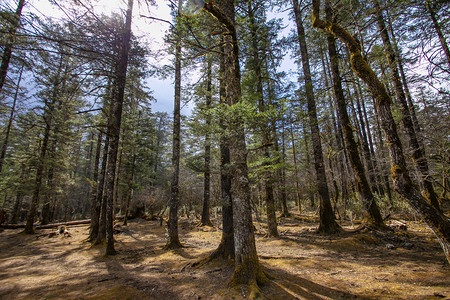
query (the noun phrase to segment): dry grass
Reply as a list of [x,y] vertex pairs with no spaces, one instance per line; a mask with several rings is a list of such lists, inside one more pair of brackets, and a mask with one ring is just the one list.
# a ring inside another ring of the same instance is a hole
[[[219,229],[208,227],[196,227],[197,220],[182,220],[180,224],[181,241],[188,247],[175,251],[162,251],[165,241],[165,229],[156,221],[135,220],[120,234],[116,236],[118,255],[113,257],[103,257],[103,247],[92,247],[83,241],[87,236],[88,230],[86,226],[71,227],[72,238],[23,235],[19,230],[7,230],[0,234],[0,299],[235,299],[244,299],[249,295],[246,289],[229,289],[227,285],[232,273],[232,266],[218,262],[197,268],[189,267],[194,261],[205,256],[219,244],[221,234]],[[329,236],[319,235],[314,232],[314,216],[295,216],[280,220],[280,239],[269,239],[264,237],[264,224],[257,224],[257,246],[260,260],[265,269],[273,276],[271,283],[261,289],[268,299],[339,299],[346,298],[379,299],[438,299],[442,296],[450,298],[450,270],[440,249],[430,230],[420,223],[407,221],[408,230],[389,233],[363,232]],[[40,234],[51,231],[42,230]]]

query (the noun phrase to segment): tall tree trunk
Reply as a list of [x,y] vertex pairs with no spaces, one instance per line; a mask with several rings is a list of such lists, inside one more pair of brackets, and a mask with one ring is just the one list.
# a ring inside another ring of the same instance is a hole
[[202,215],[201,220],[199,225],[204,226],[212,226],[212,223],[210,219],[210,171],[211,151],[210,130],[211,122],[210,111],[212,103],[212,59],[208,57],[207,60],[207,79],[206,86],[207,84],[206,97],[206,127],[205,142],[204,165],[204,189],[203,202]]
[[[264,175],[264,184],[266,209],[267,213],[268,236],[273,237],[277,237],[278,235],[276,215],[275,201],[274,197],[272,172],[270,171],[271,167],[269,145],[272,141],[270,135],[269,127],[265,120],[261,127],[262,132],[263,154],[265,159],[265,163],[263,163]],[[260,113],[265,113],[265,104],[263,92],[263,83],[261,67],[261,61],[259,55],[257,27],[254,14],[254,9],[252,6],[252,1],[248,1],[248,16],[250,24],[251,50],[252,52],[253,66],[256,79],[256,95],[258,102],[258,106]]]
[[398,101],[402,115],[402,122],[407,136],[412,158],[418,172],[421,176],[421,182],[423,186],[423,191],[424,197],[428,199],[433,206],[440,210],[438,198],[434,190],[431,177],[430,177],[428,163],[424,151],[424,147],[419,144],[409,110],[398,71],[396,57],[390,41],[387,29],[385,25],[384,19],[381,8],[379,5],[378,0],[373,0],[376,11],[377,22],[385,49],[385,53],[390,67],[392,80],[394,84],[396,97]]
[[[345,189],[345,167],[344,165],[345,151],[340,151],[344,149],[343,145],[342,132],[342,127],[340,123],[335,119],[339,119],[339,115],[336,107],[335,102],[328,89],[327,90],[328,99],[329,105],[329,113],[331,116],[333,129],[334,133],[336,153],[335,158],[336,169],[338,170],[341,183],[341,196],[343,201],[347,201],[344,199]],[[321,48],[321,59],[322,63],[325,82],[325,86],[329,87],[328,77],[333,77],[330,75],[328,76],[328,71],[331,75],[331,71],[328,62],[326,58],[324,58],[325,55]],[[331,162],[331,156],[330,159],[330,168],[333,179],[333,183],[335,187],[336,193],[334,201],[335,207],[336,210],[339,194],[339,188],[335,179],[334,180],[333,168]],[[334,115],[336,110],[337,117]],[[345,216],[345,210],[344,212],[344,218]]]
[[92,181],[90,195],[90,214],[91,218],[90,229],[90,233],[87,241],[92,241],[95,239],[98,232],[99,221],[100,207],[97,203],[97,194],[99,171],[99,164],[100,160],[101,150],[103,135],[101,130],[99,130],[97,139],[97,143],[94,161],[94,168],[92,177]]
[[[232,183],[233,217],[235,252],[235,266],[233,276],[231,281],[233,285],[246,284],[251,288],[250,298],[261,297],[258,285],[266,281],[267,279],[258,260],[255,242],[254,228],[252,220],[251,197],[247,165],[247,151],[245,141],[245,134],[243,120],[237,115],[233,115],[230,121],[230,154],[232,170]],[[233,0],[220,0],[221,5],[219,9],[212,1],[205,3],[205,9],[221,22],[228,32],[224,37],[226,43],[224,47],[225,57],[225,70],[224,74],[226,103],[231,106],[235,105],[240,103],[242,99],[241,95],[239,53],[238,43],[235,22],[235,9]]]
[[128,0],[125,22],[125,27],[122,39],[119,59],[117,63],[115,89],[114,97],[112,99],[112,109],[110,113],[108,125],[108,131],[110,140],[110,144],[108,154],[108,161],[106,173],[105,187],[106,201],[106,255],[112,255],[117,254],[114,247],[113,228],[113,196],[114,188],[117,157],[119,147],[121,122],[124,96],[126,81],[128,60],[131,36],[131,24],[132,18],[133,0]]
[[392,101],[384,86],[379,80],[376,75],[364,59],[361,53],[361,49],[359,43],[343,28],[337,24],[324,21],[320,19],[320,0],[313,0],[313,15],[312,17],[313,27],[322,29],[332,34],[343,41],[350,52],[351,65],[353,70],[368,86],[376,100],[376,104],[381,120],[381,124],[386,136],[391,158],[391,174],[394,184],[395,190],[405,198],[409,203],[431,228],[435,233],[442,247],[447,259],[450,264],[450,221],[435,207],[428,202],[419,192],[409,176],[399,136],[397,132],[397,127],[391,112],[390,108]]
[[5,158],[8,145],[10,132],[12,127],[15,111],[17,101],[23,72],[23,66],[22,66],[16,86],[15,94],[14,95],[13,104],[11,110],[10,115],[6,129],[5,136],[1,149],[0,156],[0,175],[2,172],[3,165]]
[[50,223],[51,213],[51,204],[53,204],[55,196],[54,175],[55,167],[54,160],[55,162],[56,146],[57,141],[53,139],[49,148],[48,158],[50,162],[50,166],[48,167],[47,176],[47,186],[46,190],[44,194],[44,201],[42,209],[41,218],[41,225],[46,225]]
[[311,137],[313,146],[314,162],[317,183],[320,200],[320,223],[318,231],[326,233],[334,233],[340,231],[340,226],[336,223],[334,213],[331,204],[325,169],[318,121],[312,81],[309,63],[309,58],[307,50],[306,39],[301,13],[298,0],[293,0],[293,4],[300,48],[306,94],[310,128],[311,132]]
[[7,76],[7,73],[12,54],[12,50],[14,45],[16,32],[20,25],[20,21],[22,10],[25,4],[25,0],[19,0],[14,16],[12,18],[7,35],[7,39],[6,43],[2,57],[0,68],[0,92],[1,92]]
[[[233,216],[233,204],[231,192],[231,181],[230,158],[229,142],[228,131],[225,130],[220,137],[220,201],[222,205],[222,235],[220,243],[216,250],[210,255],[210,259],[221,258],[227,260],[234,259],[235,252],[234,251],[234,239]],[[225,56],[223,47],[221,47],[220,68],[219,74],[220,80],[219,92],[220,94],[220,105],[226,105],[226,97],[224,77],[225,69]],[[220,128],[225,128],[225,120],[221,116],[219,120]]]
[[[96,220],[93,221],[98,223],[98,231],[93,231],[94,228],[92,228],[91,233],[92,240],[96,239],[95,240],[94,244],[101,244],[105,242],[106,232],[106,199],[104,193],[106,173],[108,159],[109,145],[110,145],[109,140],[109,134],[106,134],[105,142],[104,145],[102,161],[100,177],[98,186],[97,191],[96,200],[97,210],[98,214]],[[95,226],[95,224],[92,225]]]
[[[180,161],[181,117],[180,107],[181,97],[181,39],[180,32],[177,32],[175,51],[175,84],[174,107],[173,134],[172,155],[172,165],[171,190],[169,204],[169,218],[167,223],[168,227],[168,231],[167,242],[164,249],[175,249],[182,246],[179,240],[178,227],[179,178]],[[179,7],[181,7],[181,1],[179,1]],[[178,24],[180,16],[179,14],[177,22]]]
[[395,56],[398,65],[398,69],[400,73],[400,76],[404,91],[411,115],[411,116],[420,146],[424,147],[423,142],[420,135],[421,129],[416,114],[414,102],[411,95],[406,77],[405,71],[404,70],[401,49],[399,49],[396,37],[395,36],[390,16],[388,14],[388,26],[392,39],[392,43]]
[[[353,127],[347,112],[346,102],[342,86],[342,82],[340,74],[338,56],[335,38],[332,34],[327,34],[328,51],[330,58],[333,83],[333,88],[338,109],[339,117],[344,135],[345,144],[355,175],[357,188],[361,198],[366,213],[365,217],[370,226],[377,227],[385,227],[382,216],[376,203],[366,175],[364,167],[360,159],[358,148],[353,135]],[[332,9],[326,0],[325,8],[327,20],[331,20],[333,17]],[[365,151],[369,152],[368,145]],[[371,158],[369,157],[368,163],[370,163]]]
[[[286,156],[285,137],[285,123],[283,118],[282,123],[282,128],[281,139],[282,143],[281,148],[281,157],[279,161],[283,166],[282,167],[278,167],[277,171],[277,175],[280,179],[280,196],[281,212],[280,217],[289,217],[290,214],[287,202],[286,176],[285,168],[284,168]],[[274,119],[272,123],[272,128],[274,144],[274,150],[278,153],[280,153],[279,139],[277,135],[276,126],[276,122]],[[298,175],[296,175],[297,191],[297,200],[299,200],[299,194]]]

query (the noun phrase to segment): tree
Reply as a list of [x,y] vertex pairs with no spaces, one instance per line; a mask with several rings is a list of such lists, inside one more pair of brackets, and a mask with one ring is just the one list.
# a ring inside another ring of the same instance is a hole
[[334,233],[340,231],[340,226],[336,223],[333,210],[331,204],[325,169],[320,134],[316,110],[316,106],[314,96],[313,86],[310,69],[308,52],[306,43],[305,32],[300,7],[297,0],[293,0],[293,5],[298,36],[298,40],[300,47],[303,72],[307,102],[309,121],[309,125],[311,132],[311,138],[313,146],[314,163],[316,174],[316,178],[320,200],[320,221],[319,232],[330,233]]
[[[342,82],[340,74],[338,56],[335,39],[333,35],[327,34],[328,52],[330,57],[332,78],[333,80],[333,89],[337,105],[337,109],[341,126],[344,136],[345,144],[354,172],[356,179],[356,185],[366,213],[366,219],[370,226],[381,228],[385,227],[381,214],[377,205],[372,191],[368,181],[364,167],[360,159],[358,148],[353,135],[353,127],[347,112],[346,102],[342,86]],[[325,9],[327,20],[332,20],[333,14],[329,3],[326,1]]]
[[235,8],[234,1],[229,0],[219,1],[217,6],[213,1],[205,3],[204,9],[216,18],[224,27],[229,33],[223,36],[225,41],[224,52],[225,56],[224,69],[225,94],[226,102],[235,113],[229,121],[230,140],[230,159],[232,171],[232,184],[231,191],[233,203],[233,218],[235,253],[235,266],[233,276],[231,282],[235,285],[242,284],[249,285],[251,289],[250,298],[255,298],[259,296],[259,290],[258,285],[263,283],[268,280],[258,261],[256,249],[251,207],[250,198],[250,189],[248,177],[247,160],[247,151],[245,141],[245,133],[242,118],[239,114],[239,105],[242,99],[241,96],[239,56],[239,50],[235,22]]
[[17,31],[19,29],[22,10],[25,4],[25,0],[19,0],[14,15],[10,15],[10,21],[9,19],[10,24],[7,35],[7,39],[3,53],[0,68],[0,92],[2,92],[3,86],[5,82],[7,75],[9,65],[11,58]]
[[406,199],[409,203],[431,228],[436,235],[447,259],[450,263],[450,221],[440,211],[433,206],[422,196],[413,183],[410,177],[407,169],[402,147],[397,131],[397,127],[392,115],[390,108],[392,101],[384,86],[362,56],[360,45],[352,35],[342,27],[335,23],[320,19],[320,0],[313,0],[313,6],[312,21],[313,27],[321,29],[332,34],[343,42],[350,52],[350,60],[352,68],[356,75],[362,79],[368,86],[375,99],[382,127],[386,137],[391,159],[391,174],[394,184],[394,189]]
[[106,173],[105,185],[106,199],[106,255],[113,255],[117,253],[114,248],[113,227],[113,195],[115,179],[116,166],[117,156],[119,148],[120,133],[124,96],[127,74],[127,69],[129,57],[131,34],[131,24],[132,18],[133,0],[128,0],[128,3],[125,20],[125,24],[121,41],[120,54],[117,61],[115,78],[111,108],[108,123],[109,148],[108,153],[108,163]]
[[[181,112],[180,108],[181,102],[181,32],[177,31],[179,30],[178,26],[175,27],[176,32],[175,50],[175,85],[173,128],[172,157],[172,164],[171,187],[169,205],[169,218],[167,223],[168,229],[167,243],[166,244],[165,249],[175,249],[182,246],[179,240],[178,229],[178,219],[179,185],[180,157],[181,122]],[[177,26],[180,21],[181,17],[178,12],[176,19],[177,19]],[[179,7],[181,7],[181,1],[179,1]]]
[[402,120],[403,126],[407,134],[409,146],[411,150],[411,155],[414,163],[421,177],[420,179],[423,186],[423,191],[424,195],[430,202],[434,206],[439,210],[440,208],[438,198],[434,190],[432,180],[430,177],[428,163],[424,151],[424,147],[420,145],[416,133],[411,115],[401,81],[398,69],[398,62],[393,48],[391,44],[389,34],[387,30],[381,8],[377,0],[373,0],[376,11],[377,22],[380,34],[384,44],[385,52],[391,71],[391,79],[394,84],[395,92],[400,108],[402,115]]
[[210,136],[209,127],[211,127],[211,118],[209,115],[209,111],[211,110],[212,100],[212,59],[207,56],[207,67],[206,90],[206,111],[207,115],[205,124],[207,128],[206,128],[204,152],[204,190],[202,212],[201,220],[199,225],[204,226],[212,226],[209,213],[210,209],[210,187],[211,165],[210,167],[211,159],[211,143]]

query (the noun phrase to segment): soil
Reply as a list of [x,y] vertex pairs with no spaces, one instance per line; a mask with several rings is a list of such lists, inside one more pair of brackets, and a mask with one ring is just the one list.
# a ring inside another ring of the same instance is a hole
[[[164,251],[165,229],[158,222],[138,219],[129,222],[116,237],[117,256],[104,257],[104,246],[93,247],[85,241],[88,235],[88,225],[68,227],[71,236],[49,235],[54,229],[39,230],[36,235],[24,235],[20,229],[3,231],[0,235],[0,299],[221,299],[246,299],[248,295],[247,287],[229,288],[228,283],[233,271],[233,265],[218,261],[192,268],[193,263],[205,257],[218,246],[221,235],[220,229],[216,227],[196,227],[198,220],[181,219],[179,227],[181,240],[186,247],[175,251]],[[261,288],[266,299],[437,299],[450,298],[450,268],[438,243],[432,233],[423,223],[415,221],[391,221],[393,232],[359,231],[330,236],[316,234],[317,219],[312,215],[295,214],[291,217],[279,219],[280,238],[265,238],[265,225],[256,222],[256,241],[260,262],[271,277],[271,282]],[[347,224],[346,229],[350,230],[353,226]]]

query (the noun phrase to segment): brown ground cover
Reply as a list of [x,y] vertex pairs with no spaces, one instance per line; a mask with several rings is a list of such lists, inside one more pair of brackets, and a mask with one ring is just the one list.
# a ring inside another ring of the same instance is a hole
[[[35,235],[23,235],[19,229],[0,232],[0,299],[245,299],[249,292],[244,288],[230,289],[227,284],[232,275],[232,266],[217,262],[193,268],[193,263],[204,257],[218,245],[221,236],[220,229],[211,227],[196,227],[197,220],[182,219],[180,223],[180,236],[186,248],[175,251],[164,251],[165,237],[165,228],[160,226],[158,221],[133,220],[116,236],[118,255],[111,257],[103,257],[104,247],[92,247],[84,241],[88,234],[88,227],[84,225],[69,228],[72,237],[48,236],[54,229],[41,230]],[[257,248],[261,263],[272,277],[272,282],[261,289],[267,299],[435,299],[450,298],[450,268],[434,236],[424,224],[416,221],[400,221],[407,225],[407,230],[396,229],[391,233],[369,231],[328,236],[320,235],[314,232],[317,220],[312,216],[294,214],[291,218],[280,219],[280,239],[269,239],[264,237],[264,225],[257,223]],[[401,223],[393,222],[397,227]]]

